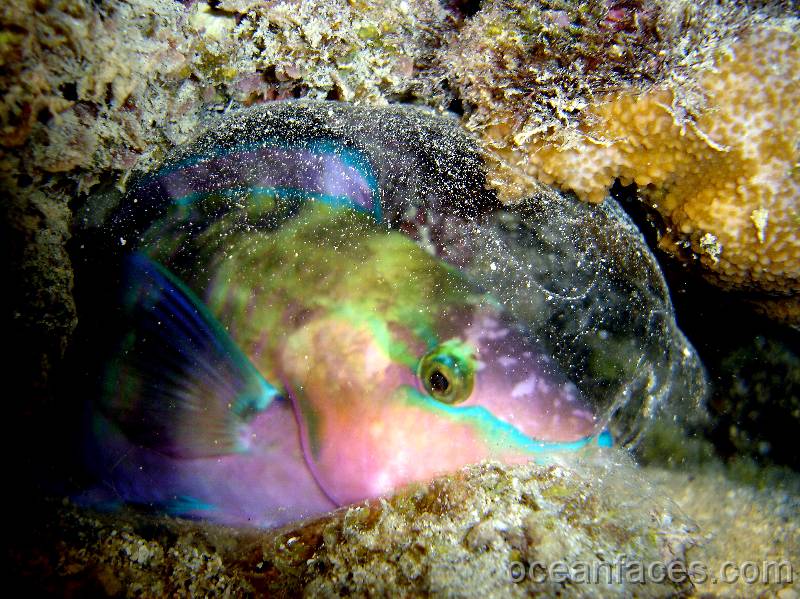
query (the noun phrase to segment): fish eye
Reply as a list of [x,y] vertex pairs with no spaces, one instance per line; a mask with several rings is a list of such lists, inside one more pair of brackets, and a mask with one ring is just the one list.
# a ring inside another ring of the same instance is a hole
[[436,392],[445,393],[450,385],[450,384],[446,376],[441,371],[437,369],[432,372],[429,377],[428,380],[431,390]]
[[417,374],[425,390],[435,399],[447,404],[454,404],[463,402],[469,397],[473,390],[475,374],[475,360],[472,348],[458,339],[454,339],[440,344],[423,356],[419,363]]

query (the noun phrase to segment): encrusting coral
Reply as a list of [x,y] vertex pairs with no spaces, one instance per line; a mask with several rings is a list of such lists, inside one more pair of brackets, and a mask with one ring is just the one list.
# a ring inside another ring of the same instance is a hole
[[[53,525],[26,534],[9,554],[14,574],[25,573],[29,587],[53,594],[68,585],[80,595],[177,596],[398,596],[525,597],[531,595],[590,598],[635,596],[645,598],[685,596],[692,586],[687,577],[625,575],[625,563],[633,562],[683,572],[700,537],[692,521],[674,503],[646,484],[630,485],[639,475],[628,459],[612,460],[613,467],[589,461],[577,467],[528,465],[507,469],[494,462],[466,468],[451,476],[408,487],[395,496],[346,507],[321,518],[274,531],[224,528],[132,512],[109,516],[58,506]],[[560,563],[586,567],[565,582],[536,574],[530,564]]]
[[800,240],[796,235],[800,189],[800,172],[796,165],[800,157],[796,137],[800,129],[800,86],[790,73],[800,71],[800,45],[794,33],[765,27],[732,47],[730,53],[722,57],[717,68],[702,79],[712,108],[693,120],[681,114],[671,90],[656,89],[645,94],[623,93],[586,111],[585,142],[576,147],[563,147],[539,139],[525,146],[526,167],[542,181],[571,189],[583,199],[601,202],[616,177],[624,184],[637,183],[643,195],[669,223],[659,245],[668,250],[689,244],[721,283],[773,292],[797,291],[800,285]]
[[[460,73],[465,94],[475,102],[471,126],[480,133],[494,166],[493,178],[501,194],[510,199],[524,195],[539,182],[554,184],[592,202],[602,201],[617,178],[624,184],[637,183],[640,197],[663,217],[660,247],[679,256],[693,255],[710,279],[724,287],[780,296],[771,300],[771,312],[792,321],[796,299],[784,298],[800,291],[800,240],[797,236],[800,190],[800,87],[796,75],[800,70],[800,44],[796,19],[789,17],[765,17],[730,7],[724,18],[701,4],[693,19],[674,25],[684,32],[665,31],[665,9],[628,2],[626,8],[608,9],[604,23],[591,32],[582,31],[576,16],[563,14],[561,28],[574,30],[575,41],[547,59],[564,65],[567,58],[582,66],[581,81],[592,82],[590,94],[578,85],[573,93],[550,94],[548,90],[561,80],[560,90],[574,67],[527,66],[527,96],[517,86],[521,81],[491,82],[503,95],[480,95],[488,89],[478,67]],[[580,57],[586,44],[611,57],[625,50],[617,62],[624,67],[626,77],[590,65]],[[680,60],[660,40],[672,37],[682,49],[705,28],[710,33],[701,51],[693,50]],[[497,35],[535,48],[549,31],[525,39],[525,27],[519,23]],[[616,9],[618,16],[635,12],[630,32],[610,17]],[[653,52],[649,61],[643,62],[637,51],[648,39]],[[604,27],[619,30],[605,37],[597,33]],[[724,22],[708,24],[701,19],[711,15]],[[537,63],[541,57],[529,52],[524,60]],[[547,102],[532,98],[542,88]],[[521,98],[529,97],[534,107],[525,107]]]

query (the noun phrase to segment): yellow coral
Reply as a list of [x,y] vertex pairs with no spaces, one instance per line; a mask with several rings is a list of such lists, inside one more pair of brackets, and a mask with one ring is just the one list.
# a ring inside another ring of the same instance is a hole
[[706,108],[695,118],[682,111],[673,91],[663,86],[643,94],[621,92],[593,105],[582,115],[580,140],[569,145],[540,137],[518,141],[512,149],[501,142],[511,128],[496,127],[487,131],[488,140],[499,146],[499,158],[512,170],[496,172],[498,179],[520,168],[523,174],[573,191],[584,200],[602,201],[615,178],[638,185],[642,198],[660,212],[668,226],[660,244],[674,253],[690,247],[719,284],[726,286],[782,294],[800,291],[800,205],[800,39],[795,32],[772,26],[762,26],[721,52],[714,69],[697,78],[707,100]]

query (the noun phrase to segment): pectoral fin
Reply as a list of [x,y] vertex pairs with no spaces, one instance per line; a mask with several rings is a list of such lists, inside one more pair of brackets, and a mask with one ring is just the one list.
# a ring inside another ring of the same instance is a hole
[[266,409],[278,395],[278,391],[264,379],[198,297],[184,284],[163,266],[141,253],[135,253],[128,259],[125,316],[130,321],[130,331],[123,342],[120,354],[112,360],[106,375],[103,411],[117,424],[131,441],[176,457],[209,457],[243,450],[243,430],[253,415]]

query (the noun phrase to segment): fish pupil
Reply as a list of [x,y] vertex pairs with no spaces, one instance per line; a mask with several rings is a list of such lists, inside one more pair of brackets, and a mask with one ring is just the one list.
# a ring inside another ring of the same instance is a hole
[[446,376],[438,370],[434,370],[429,377],[429,382],[431,390],[435,392],[442,393],[446,392],[449,388],[450,384]]

